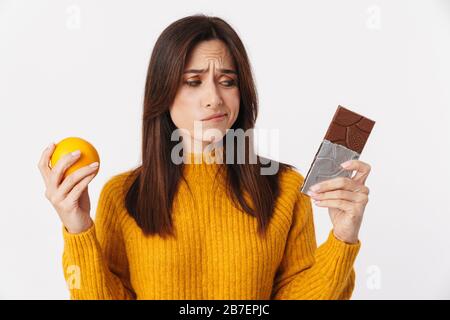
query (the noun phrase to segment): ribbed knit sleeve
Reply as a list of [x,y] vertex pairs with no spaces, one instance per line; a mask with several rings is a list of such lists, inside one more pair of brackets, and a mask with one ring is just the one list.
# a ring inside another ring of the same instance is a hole
[[335,238],[333,231],[330,231],[328,239],[317,249],[314,225],[312,207],[310,198],[297,190],[291,225],[288,236],[283,257],[276,274],[272,294],[272,299],[350,299],[355,284],[355,274],[353,265],[362,243],[348,244]]
[[136,299],[130,283],[129,269],[121,225],[121,214],[117,207],[117,195],[119,195],[122,184],[119,178],[115,177],[108,181],[102,189],[99,199],[94,224],[90,229],[78,234],[71,234],[63,226],[64,249],[63,256],[63,268],[71,299]]

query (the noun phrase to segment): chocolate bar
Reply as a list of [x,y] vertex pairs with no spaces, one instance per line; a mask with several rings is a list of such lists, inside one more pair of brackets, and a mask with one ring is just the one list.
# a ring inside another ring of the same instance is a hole
[[327,180],[337,177],[351,177],[352,172],[344,169],[340,165],[345,161],[359,159],[363,149],[376,122],[345,108],[339,105],[322,142],[315,156],[301,188],[301,192],[306,194],[311,186],[321,182]]

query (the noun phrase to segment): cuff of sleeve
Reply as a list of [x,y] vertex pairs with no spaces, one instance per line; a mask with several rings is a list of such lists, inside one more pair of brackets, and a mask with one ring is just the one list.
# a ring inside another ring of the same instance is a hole
[[333,230],[331,230],[329,234],[328,238],[326,242],[327,252],[328,255],[338,258],[343,266],[349,269],[351,269],[359,251],[362,243],[358,240],[356,244],[347,243],[335,237]]
[[70,233],[64,226],[62,227],[63,231],[63,236],[65,248],[68,252],[72,253],[73,256],[77,256],[82,253],[85,253],[96,249],[97,241],[95,227],[94,222],[90,227],[90,228],[80,233],[74,234]]
[[353,266],[361,246],[360,240],[354,244],[347,243],[336,238],[332,230],[329,234],[327,241],[321,246],[317,255],[317,259],[329,261],[325,263],[327,267],[333,270],[331,278],[338,283],[345,283],[349,276],[353,268]]
[[329,234],[327,242],[331,242],[331,247],[337,250],[345,249],[346,250],[356,251],[356,255],[361,247],[361,243],[359,239],[357,243],[348,243],[337,238],[334,234],[333,230],[331,230]]

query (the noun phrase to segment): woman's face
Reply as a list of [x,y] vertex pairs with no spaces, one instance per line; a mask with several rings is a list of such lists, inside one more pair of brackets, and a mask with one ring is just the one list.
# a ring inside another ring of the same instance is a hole
[[[184,129],[180,134],[185,142],[188,138],[192,145],[184,145],[183,147],[195,152],[203,151],[210,142],[219,140],[226,134],[226,130],[231,128],[238,116],[240,101],[237,74],[233,60],[225,44],[219,40],[202,41],[194,47],[187,58],[186,65],[181,82],[172,106],[170,108],[170,116],[177,128]],[[213,119],[207,119],[218,114],[223,116]]]

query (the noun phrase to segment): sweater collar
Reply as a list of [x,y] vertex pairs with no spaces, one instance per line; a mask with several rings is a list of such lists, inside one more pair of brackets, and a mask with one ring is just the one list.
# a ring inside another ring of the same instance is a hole
[[214,179],[217,178],[216,174],[219,175],[218,170],[221,169],[220,171],[223,172],[225,168],[225,164],[221,160],[222,153],[218,151],[221,149],[213,149],[210,151],[205,151],[201,153],[185,152],[184,157],[184,171],[186,175],[195,178],[210,178]]

